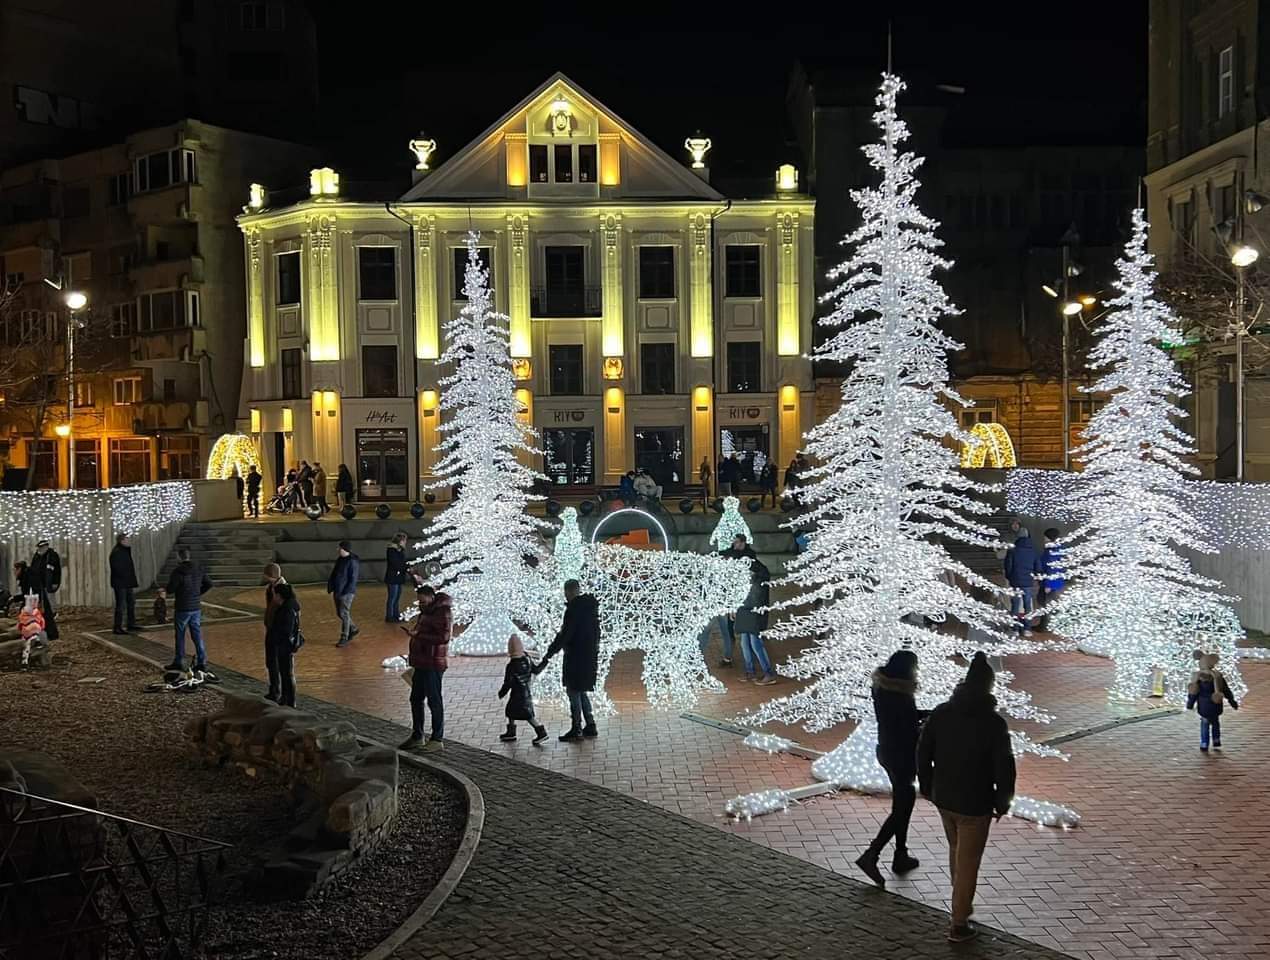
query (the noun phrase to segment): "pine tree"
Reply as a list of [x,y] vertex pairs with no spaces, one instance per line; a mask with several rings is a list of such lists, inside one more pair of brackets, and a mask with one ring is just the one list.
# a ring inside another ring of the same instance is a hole
[[1178,341],[1178,318],[1155,296],[1153,260],[1146,247],[1148,226],[1140,209],[1133,214],[1133,233],[1118,267],[1117,296],[1109,302],[1089,364],[1102,375],[1088,391],[1111,396],[1086,427],[1082,444],[1072,451],[1084,470],[1069,488],[1067,510],[1084,521],[1066,540],[1063,563],[1069,583],[1050,608],[1050,627],[1085,648],[1107,653],[1117,663],[1111,698],[1130,700],[1150,694],[1155,669],[1164,670],[1168,699],[1184,701],[1195,649],[1220,654],[1220,668],[1238,698],[1244,690],[1234,646],[1244,633],[1218,582],[1195,574],[1177,547],[1210,553],[1215,551],[1195,516],[1186,478],[1200,472],[1186,459],[1195,453],[1192,439],[1177,425],[1185,414],[1176,401],[1188,394],[1187,386],[1162,344]]
[[737,535],[743,535],[749,544],[753,544],[753,535],[747,523],[740,512],[740,499],[734,496],[726,496],[723,500],[723,512],[708,541],[719,551],[728,549]]
[[[984,546],[995,544],[994,532],[968,516],[991,511],[972,495],[978,488],[958,471],[958,455],[944,440],[964,438],[945,401],[964,404],[948,385],[947,352],[960,346],[938,329],[939,320],[956,312],[933,273],[950,265],[939,254],[934,222],[915,206],[917,157],[898,148],[909,135],[894,106],[903,84],[896,76],[884,75],[874,117],[883,139],[863,149],[882,183],[852,192],[863,222],[846,240],[852,255],[831,273],[835,310],[821,322],[837,331],[816,350],[816,357],[847,366],[839,410],[807,433],[805,447],[815,464],[803,473],[798,496],[805,510],[794,523],[810,530],[807,550],[793,559],[777,584],[793,588],[794,596],[773,603],[772,610],[788,613],[766,633],[771,639],[814,641],[778,669],[808,685],[762,706],[748,718],[752,722],[802,722],[813,732],[850,719],[859,723],[848,740],[812,766],[819,778],[863,790],[889,790],[889,782],[875,759],[876,729],[870,695],[870,673],[896,649],[909,648],[920,655],[919,705],[928,709],[947,697],[966,669],[951,658],[975,652],[954,630],[937,628],[949,617],[996,635],[1006,626],[1003,612],[962,590],[953,577],[985,593],[994,587],[950,556],[942,541],[947,538]],[[999,709],[1015,717],[1045,719],[1026,694],[1009,688],[1009,673],[998,673]],[[1022,652],[1036,648],[1003,636],[991,654]],[[1055,754],[1016,733],[1016,748]],[[935,629],[924,624],[923,616],[938,621]]]
[[432,490],[458,484],[460,495],[425,528],[418,549],[442,565],[444,587],[453,594],[456,624],[467,624],[452,644],[455,653],[492,655],[504,652],[512,630],[511,615],[521,607],[525,591],[539,579],[525,575],[527,557],[544,558],[539,533],[545,524],[527,513],[528,504],[543,498],[530,492],[534,481],[543,477],[518,459],[518,454],[535,454],[532,428],[520,421],[525,409],[515,397],[509,350],[508,318],[493,309],[487,275],[478,255],[478,233],[467,234],[468,256],[463,288],[467,305],[445,326],[446,346],[440,361],[451,371],[441,379],[440,457]]

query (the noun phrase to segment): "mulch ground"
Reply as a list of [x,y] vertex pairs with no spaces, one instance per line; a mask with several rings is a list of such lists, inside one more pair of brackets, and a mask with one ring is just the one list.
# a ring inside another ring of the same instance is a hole
[[[288,795],[275,781],[248,778],[234,769],[206,770],[186,753],[181,731],[187,719],[219,710],[220,696],[211,688],[188,694],[142,692],[156,678],[149,668],[66,633],[54,644],[54,669],[41,673],[0,673],[0,755],[8,748],[38,750],[62,762],[95,796],[102,811],[234,845],[227,856],[222,899],[210,914],[201,954],[207,957],[345,959],[363,954],[392,932],[417,907],[451,863],[465,824],[465,800],[458,789],[418,768],[402,764],[399,791],[400,813],[387,840],[370,857],[344,871],[316,899],[268,904],[253,903],[243,883],[256,862],[273,851],[292,825]],[[78,682],[101,676],[101,682]]]

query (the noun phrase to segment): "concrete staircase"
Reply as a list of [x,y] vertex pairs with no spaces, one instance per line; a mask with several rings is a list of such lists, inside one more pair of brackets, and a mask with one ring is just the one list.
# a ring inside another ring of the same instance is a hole
[[274,541],[272,533],[265,528],[234,521],[216,522],[192,522],[185,525],[160,573],[157,586],[165,585],[172,571],[177,565],[177,549],[188,546],[193,560],[203,568],[217,586],[252,586],[260,584],[263,567],[274,559]]

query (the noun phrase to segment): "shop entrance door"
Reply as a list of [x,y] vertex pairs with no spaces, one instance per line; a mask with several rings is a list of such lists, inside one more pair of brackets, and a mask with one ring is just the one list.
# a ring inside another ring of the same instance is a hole
[[685,479],[684,452],[684,431],[682,427],[635,427],[635,466],[644,469],[662,487],[665,494],[681,492]]
[[544,472],[553,485],[593,485],[595,481],[594,460],[594,428],[580,428],[554,429],[543,430]]
[[383,429],[356,430],[358,477],[358,498],[362,500],[407,500],[409,495],[408,482],[408,436],[406,430]]
[[770,454],[769,447],[769,430],[766,424],[750,426],[729,426],[720,430],[720,462],[734,452],[740,465],[738,484],[748,490],[757,490],[759,476]]

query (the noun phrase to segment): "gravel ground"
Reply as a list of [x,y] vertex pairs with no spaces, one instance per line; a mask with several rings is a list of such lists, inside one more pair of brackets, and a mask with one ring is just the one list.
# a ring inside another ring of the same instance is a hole
[[[302,957],[306,960],[347,960],[366,952],[391,932],[417,907],[452,861],[465,823],[464,799],[458,788],[403,763],[399,791],[402,812],[389,836],[372,857],[346,871],[313,900],[260,905],[245,898],[241,881],[257,857],[273,848],[290,827],[290,806],[283,788],[267,779],[253,780],[233,770],[206,770],[185,754],[181,731],[188,718],[220,709],[220,697],[212,689],[183,694],[142,692],[155,677],[147,666],[113,654],[68,632],[54,645],[54,668],[46,673],[0,673],[0,754],[7,748],[38,749],[61,761],[93,793],[104,811],[231,844],[222,901],[211,913],[201,956],[237,958]],[[82,677],[105,677],[101,683],[78,683]]]

